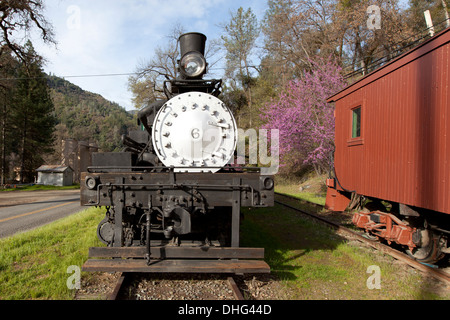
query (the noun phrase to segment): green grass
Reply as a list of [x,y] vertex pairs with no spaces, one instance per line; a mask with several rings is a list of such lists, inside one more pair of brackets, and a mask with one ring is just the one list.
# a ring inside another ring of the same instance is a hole
[[[276,205],[275,207],[255,210],[245,210],[245,217],[241,230],[241,246],[260,247],[265,248],[265,260],[270,265],[272,272],[281,280],[290,299],[348,299],[352,300],[371,299],[383,300],[398,299],[450,299],[450,293],[442,292],[435,288],[434,283],[422,278],[418,272],[405,272],[394,259],[367,248],[360,248],[357,244],[349,243],[338,235],[330,228],[311,220],[292,210]],[[381,289],[368,289],[367,281],[371,274],[367,273],[368,266],[380,266],[381,274]]]
[[279,187],[280,188],[275,188],[275,191],[278,193],[291,196],[299,200],[301,200],[313,203],[324,206],[326,198],[326,194],[320,194],[304,192],[291,193],[287,191],[283,188]]
[[[265,260],[270,266],[273,274],[277,276],[288,299],[349,299],[353,300],[370,299],[450,299],[448,291],[441,293],[435,284],[420,276],[419,272],[407,271],[393,259],[366,248],[359,248],[358,244],[349,243],[327,227],[303,216],[295,211],[277,205],[273,208],[243,209],[244,217],[241,228],[241,246],[246,247],[265,247]],[[29,232],[0,240],[0,300],[51,299],[60,300],[73,299],[76,292],[67,288],[67,280],[72,274],[67,273],[67,268],[73,265],[81,267],[88,258],[88,247],[101,246],[96,235],[96,227],[104,216],[104,210],[92,208]],[[366,269],[373,264],[381,268],[381,290],[368,290],[366,283],[369,276]]]
[[[297,235],[296,240],[291,239],[287,242],[278,243],[279,248],[277,261],[269,260],[269,264],[274,266],[275,273],[285,280],[286,287],[291,289],[291,296],[295,299],[424,299],[450,299],[450,293],[447,288],[437,281],[424,277],[419,273],[397,262],[391,257],[367,248],[360,248],[358,243],[350,243],[336,235],[334,231],[320,224],[300,229],[301,222],[293,223],[292,220],[305,220],[303,215],[279,206],[268,210],[261,216],[251,214],[247,220],[256,229],[260,231],[269,221],[274,220],[280,226],[292,226],[289,233]],[[319,209],[304,202],[306,201],[324,205],[326,196],[322,184],[323,177],[313,177],[303,182],[302,186],[310,186],[314,192],[300,191],[299,184],[294,181],[282,181],[277,185],[275,190],[280,193],[290,195],[300,200],[289,200],[289,204],[313,212]],[[367,280],[371,274],[367,273],[367,267],[376,265],[380,267],[381,273],[381,290],[371,290],[367,288]],[[283,229],[272,228],[264,230],[274,238],[283,239]],[[292,270],[277,270],[277,263],[281,259],[290,260],[290,266]],[[299,251],[300,246],[303,252],[292,259],[293,254]],[[260,237],[267,238],[267,234],[259,233]],[[332,239],[331,249],[329,243],[325,239]],[[268,257],[272,255],[269,248]],[[299,266],[292,269],[292,265]],[[291,245],[297,243],[295,247]]]
[[67,288],[67,279],[74,273],[67,273],[67,268],[73,265],[81,267],[87,258],[89,247],[100,245],[96,235],[96,226],[103,217],[103,210],[92,208],[37,229],[0,240],[0,300],[56,299],[57,300],[70,299],[74,298],[74,291]]
[[310,187],[300,191],[300,184],[296,183],[289,182],[283,181],[275,185],[275,191],[279,193],[292,196],[298,199],[318,204],[324,206],[326,198],[326,188],[324,182],[326,178],[322,176],[320,177],[315,176],[311,179],[303,183],[304,187]]
[[14,185],[12,185],[13,187],[6,188],[4,189],[0,189],[0,192],[22,191],[26,191],[47,190],[72,190],[79,189],[80,185],[78,184],[74,184],[76,185],[68,186],[57,186],[37,185],[26,185],[14,187]]

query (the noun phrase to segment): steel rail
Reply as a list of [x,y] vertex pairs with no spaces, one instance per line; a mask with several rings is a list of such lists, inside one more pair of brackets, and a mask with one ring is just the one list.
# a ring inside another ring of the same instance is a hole
[[245,300],[242,294],[233,277],[231,276],[227,278],[227,281],[229,285],[236,300]]
[[[448,284],[450,283],[450,275],[443,271],[435,269],[417,261],[395,249],[376,241],[365,238],[360,234],[348,228],[312,213],[282,202],[277,200],[274,202],[293,210],[309,216],[315,219],[319,220],[341,232],[350,236],[361,242],[367,244],[373,248],[389,255],[396,259],[401,261],[416,269],[421,271],[435,278]],[[284,194],[276,193],[274,194],[298,201],[300,199]],[[317,206],[322,207],[324,206],[312,203]]]
[[126,283],[128,282],[130,275],[124,272],[122,273],[121,273],[117,281],[113,291],[109,296],[108,294],[107,300],[118,300],[119,296],[119,295],[125,286]]

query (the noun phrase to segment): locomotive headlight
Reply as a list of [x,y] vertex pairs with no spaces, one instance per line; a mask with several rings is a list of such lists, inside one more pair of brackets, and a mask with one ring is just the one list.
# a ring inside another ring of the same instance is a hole
[[264,183],[264,188],[268,190],[271,190],[274,186],[274,180],[270,177],[266,177],[264,180],[263,185]]
[[85,180],[85,184],[87,188],[91,190],[95,189],[98,184],[98,177],[87,176]]
[[204,57],[200,53],[196,52],[190,52],[183,57],[181,61],[181,72],[186,76],[191,78],[195,78],[201,76],[206,70],[206,61]]

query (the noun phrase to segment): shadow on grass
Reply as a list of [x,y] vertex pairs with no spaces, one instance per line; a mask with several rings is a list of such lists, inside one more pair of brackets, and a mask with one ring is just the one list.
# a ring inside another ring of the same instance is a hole
[[[366,250],[360,250],[356,247],[348,246],[348,241],[339,235],[332,229],[296,211],[276,204],[273,208],[253,209],[242,208],[244,215],[241,227],[241,247],[260,247],[265,248],[265,260],[271,268],[271,279],[280,280],[288,299],[296,300],[321,299],[375,299],[379,300],[392,299],[448,299],[448,289],[443,285],[438,287],[437,282],[430,278],[412,274],[408,272],[398,264],[393,263],[392,258],[374,255]],[[370,275],[367,271],[367,266],[376,265],[381,268],[382,290],[371,290],[367,286],[367,281]]]
[[314,251],[333,251],[337,246],[345,241],[341,236],[336,235],[334,231],[327,227],[306,217],[300,213],[276,204],[273,208],[251,209],[241,209],[244,213],[244,218],[241,227],[241,247],[260,247],[265,248],[265,261],[270,265],[272,273],[277,275],[280,279],[287,280],[295,280],[301,277],[303,267],[301,263],[301,258],[306,255]]

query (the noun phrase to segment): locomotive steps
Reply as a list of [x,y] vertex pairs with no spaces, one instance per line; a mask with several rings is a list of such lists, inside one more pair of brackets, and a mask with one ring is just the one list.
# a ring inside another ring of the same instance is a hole
[[142,247],[118,248],[109,248],[93,247],[89,249],[89,256],[100,258],[126,258],[124,259],[92,259],[87,261],[82,268],[83,271],[124,272],[167,273],[270,273],[270,267],[262,260],[248,260],[249,258],[256,259],[264,259],[264,249],[260,248],[230,248],[197,246],[199,247],[173,247],[159,246],[157,247],[151,247],[151,255],[152,259],[148,265],[146,259],[142,259],[146,253],[146,248]]

